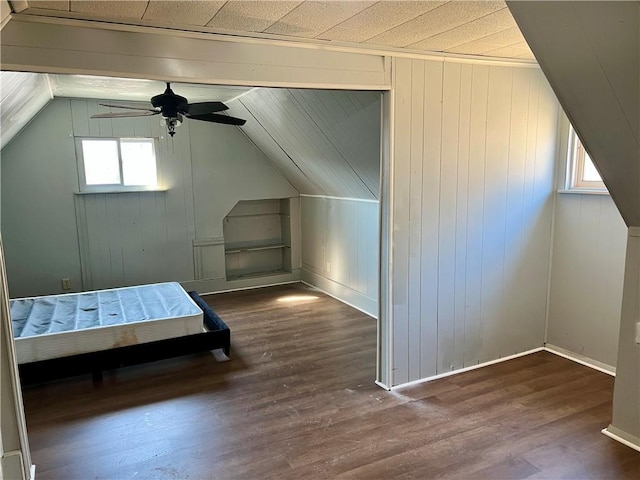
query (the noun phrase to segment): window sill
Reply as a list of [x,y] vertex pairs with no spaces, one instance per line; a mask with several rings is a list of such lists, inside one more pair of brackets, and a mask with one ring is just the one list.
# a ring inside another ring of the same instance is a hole
[[599,190],[579,188],[574,188],[572,189],[561,189],[557,190],[557,193],[562,194],[578,194],[585,195],[583,194],[590,195],[610,195],[608,190]]
[[134,193],[160,193],[169,191],[165,188],[153,188],[149,189],[143,188],[138,189],[133,189],[111,190],[104,190],[88,191],[84,191],[74,192],[74,195],[84,195],[107,194],[111,194]]

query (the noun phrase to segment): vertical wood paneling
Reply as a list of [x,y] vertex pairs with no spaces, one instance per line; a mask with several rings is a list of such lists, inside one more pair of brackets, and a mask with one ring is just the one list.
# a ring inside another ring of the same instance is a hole
[[504,304],[505,324],[512,318],[519,317],[523,320],[523,329],[505,329],[499,352],[501,356],[507,356],[526,349],[524,344],[518,342],[521,335],[530,332],[530,328],[524,328],[525,323],[530,320],[530,313],[525,310],[522,301],[524,296],[519,293],[527,289],[527,268],[524,264],[525,258],[524,245],[527,226],[523,213],[524,197],[524,166],[526,158],[528,113],[531,76],[525,70],[517,69],[513,71],[509,136],[506,213],[504,263],[504,283],[505,287]]
[[415,352],[409,351],[409,330],[411,322],[409,316],[409,262],[410,210],[410,193],[409,189],[411,169],[411,139],[412,73],[412,60],[396,58],[394,64],[395,106],[396,112],[401,111],[402,115],[396,115],[393,173],[394,190],[393,188],[394,222],[393,229],[396,234],[392,253],[393,259],[394,281],[392,285],[393,305],[393,336],[394,348],[392,354],[392,361],[394,372],[394,383],[409,382],[410,358],[415,359]]
[[626,247],[627,229],[611,198],[607,196],[568,194],[559,194],[556,200],[556,214],[551,281],[551,292],[549,310],[548,343],[568,350],[611,366],[616,367]]
[[469,204],[469,168],[470,146],[471,108],[473,69],[472,65],[462,64],[460,75],[460,95],[458,119],[458,152],[456,214],[456,227],[455,289],[453,361],[454,368],[464,368],[465,338],[465,332],[467,305],[466,300],[467,256],[467,223]]
[[437,373],[453,370],[455,314],[455,270],[457,210],[458,155],[459,139],[458,132],[460,108],[460,82],[461,64],[445,64],[443,83],[442,122],[442,145],[440,161],[440,206],[438,232],[438,344],[438,354]]
[[[395,76],[395,137],[393,189],[394,194],[393,279],[393,385],[517,353],[543,344],[546,298],[539,293],[546,288],[550,238],[554,153],[557,104],[548,88],[540,89],[540,74],[534,69],[424,61],[396,61]],[[415,81],[423,67],[425,76],[419,92]],[[424,122],[416,121],[416,111],[422,111]],[[419,345],[412,339],[416,333],[420,335]],[[419,275],[414,266],[419,262]]]
[[321,197],[301,196],[302,229],[302,276],[303,280],[328,292],[336,297],[373,315],[377,315],[378,281],[378,221],[379,215],[377,202]]
[[[443,64],[439,62],[425,62],[424,93],[424,115],[423,130],[414,132],[423,139],[423,164],[422,195],[419,207],[421,212],[421,235],[422,241],[420,282],[421,286],[421,316],[419,320],[420,326],[420,352],[412,352],[413,360],[420,363],[420,376],[423,377],[435,374],[437,369],[438,347],[438,267],[440,180],[442,129],[442,114]],[[405,115],[403,111],[396,111],[397,116]],[[396,184],[398,188],[405,188]]]
[[169,190],[161,193],[154,192],[82,195],[76,201],[84,204],[80,210],[84,217],[78,220],[86,226],[85,248],[81,248],[83,271],[90,272],[90,277],[84,279],[84,288],[103,288],[170,280],[193,280],[193,256],[192,241],[195,235],[189,127],[187,123],[180,127],[179,134],[170,139],[156,118],[90,119],[93,113],[108,111],[108,107],[100,106],[98,101],[71,100],[74,132],[75,136],[118,137],[150,136],[157,138],[156,157],[160,183]]
[[[409,213],[409,296],[408,312],[409,324],[409,351],[420,351],[421,333],[421,280],[422,226],[421,209],[423,170],[423,150],[424,146],[422,134],[412,134],[410,146],[410,167],[409,192],[410,196]],[[411,125],[420,133],[424,127],[424,95],[425,67],[424,62],[412,62],[411,81],[412,94],[411,113]],[[420,377],[420,362],[414,362],[409,363],[409,377]]]
[[487,125],[486,121],[487,109],[489,74],[489,66],[474,66],[472,74],[469,145],[468,215],[466,227],[467,232],[466,257],[466,283],[465,287],[467,311],[465,318],[465,324],[464,367],[479,363],[480,354],[482,346],[483,332],[481,320],[482,304],[482,263],[484,248],[484,197]]
[[[485,211],[483,233],[483,262],[482,315],[481,319],[484,332],[480,357],[480,361],[487,361],[498,354],[504,338],[496,333],[503,328],[509,328],[504,317],[504,261],[507,195],[508,155],[510,128],[510,106],[513,69],[502,67],[490,67],[487,115],[487,134],[485,176]],[[493,324],[499,327],[496,332],[487,331],[486,326]]]

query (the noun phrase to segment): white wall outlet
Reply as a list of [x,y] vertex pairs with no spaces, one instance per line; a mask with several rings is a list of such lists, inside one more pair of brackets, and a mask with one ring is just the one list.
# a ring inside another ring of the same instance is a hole
[[326,273],[331,273],[331,264],[330,262],[326,262]]
[[69,278],[62,278],[61,281],[63,290],[69,290],[71,289],[70,280]]
[[637,322],[636,325],[636,331],[635,340],[636,344],[640,344],[640,322]]

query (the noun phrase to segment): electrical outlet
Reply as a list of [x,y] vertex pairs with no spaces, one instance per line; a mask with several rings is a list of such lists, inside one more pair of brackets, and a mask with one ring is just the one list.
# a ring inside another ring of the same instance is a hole
[[62,278],[61,281],[63,290],[69,290],[71,289],[70,280],[69,278]]
[[640,322],[637,322],[636,325],[636,333],[635,342],[640,345]]
[[330,262],[326,262],[326,273],[331,273],[331,264]]

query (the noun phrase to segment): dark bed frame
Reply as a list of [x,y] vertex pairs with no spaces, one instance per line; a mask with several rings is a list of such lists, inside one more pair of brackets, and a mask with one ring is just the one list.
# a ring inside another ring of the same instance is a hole
[[91,373],[95,381],[101,379],[103,371],[205,351],[218,349],[222,349],[226,355],[230,356],[230,329],[226,324],[207,304],[196,292],[190,291],[189,295],[203,312],[203,322],[206,332],[140,344],[46,360],[22,364],[18,365],[21,383],[25,385],[37,383],[68,377]]

